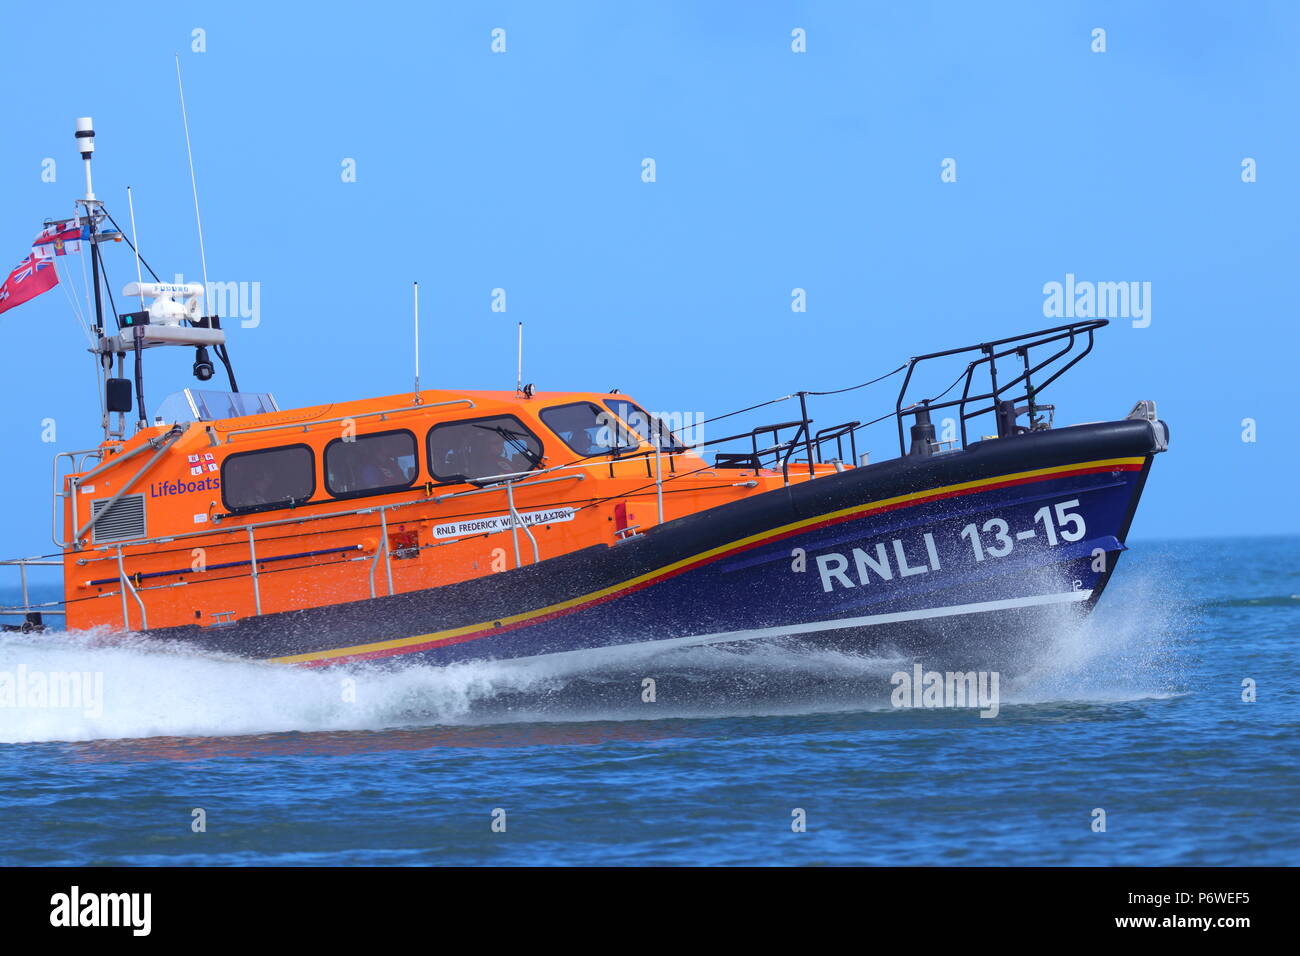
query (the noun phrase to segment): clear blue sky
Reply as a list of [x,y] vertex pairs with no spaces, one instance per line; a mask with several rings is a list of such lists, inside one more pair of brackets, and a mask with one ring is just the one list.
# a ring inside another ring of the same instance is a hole
[[[526,379],[545,389],[625,389],[652,409],[717,413],[795,390],[848,386],[891,368],[909,355],[1044,326],[1042,285],[1071,273],[1084,280],[1151,282],[1151,327],[1117,321],[1054,396],[1064,423],[1123,416],[1138,398],[1156,398],[1174,446],[1158,463],[1133,535],[1151,537],[1296,532],[1298,385],[1295,281],[1300,243],[1299,4],[1279,2],[947,3],[796,2],[273,4],[11,4],[0,46],[9,99],[0,158],[0,261],[17,262],[45,217],[70,214],[82,180],[72,138],[75,116],[93,114],[97,131],[96,190],[125,225],[125,186],[134,186],[142,250],[163,275],[200,273],[172,58],[182,53],[212,279],[261,283],[261,326],[233,332],[231,350],[246,390],[273,390],[283,407],[400,391],[410,386],[409,281],[420,279],[424,298],[423,381],[429,387],[512,388],[515,320],[526,322]],[[49,461],[54,450],[98,442],[92,365],[63,295],[56,290],[3,316],[4,555],[49,551]],[[888,387],[822,406],[825,422],[872,417],[893,402]],[[187,353],[153,363],[149,404],[189,383]],[[124,245],[110,252],[116,292],[134,273]],[[1258,442],[1241,441],[1242,418],[1258,420]],[[790,51],[792,29],[807,30],[807,54]],[[1257,160],[1258,182],[1241,182],[1242,158]],[[807,289],[807,313],[790,311],[793,288]],[[957,183],[940,182],[941,161],[957,160]],[[507,53],[490,52],[492,29],[506,30]],[[207,53],[190,52],[193,28],[206,30]],[[495,287],[507,290],[507,313],[489,310]],[[57,182],[41,182],[43,158],[57,159]],[[657,183],[641,182],[644,157],[657,161]],[[56,445],[41,443],[44,418],[58,424]],[[357,182],[341,182],[343,159],[356,159]],[[1091,52],[1095,27],[1106,29],[1106,53]]]

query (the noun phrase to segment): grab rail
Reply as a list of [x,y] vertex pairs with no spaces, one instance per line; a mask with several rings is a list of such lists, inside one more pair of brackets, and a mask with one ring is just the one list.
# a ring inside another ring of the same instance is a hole
[[[51,541],[61,549],[66,549],[69,543],[59,534],[61,511],[59,504],[60,499],[71,498],[72,506],[70,524],[75,528],[77,519],[76,508],[76,495],[80,480],[74,480],[73,476],[80,472],[86,463],[93,458],[98,459],[100,463],[91,473],[97,473],[104,463],[103,456],[106,449],[100,448],[58,452],[54,455],[52,463],[52,484]],[[59,463],[65,457],[69,459],[71,470],[68,475],[60,476]],[[65,481],[70,490],[64,492]],[[141,445],[139,451],[148,446]],[[114,456],[113,461],[121,460]]]
[[143,602],[134,586],[125,572],[124,568],[122,547],[120,544],[116,550],[121,587],[120,592],[121,596],[124,628],[129,631],[130,627],[127,598],[128,591],[139,606],[142,631],[148,631],[147,613]]
[[[900,454],[906,455],[903,415],[917,409],[931,412],[939,409],[957,407],[963,448],[968,444],[967,423],[970,419],[999,410],[1006,403],[1011,403],[1013,412],[1029,411],[1033,427],[1038,406],[1036,400],[1040,392],[1089,354],[1093,347],[1095,331],[1109,324],[1107,319],[1092,319],[986,342],[917,356],[910,359],[895,407]],[[957,380],[965,382],[961,398],[943,402],[926,398],[905,407],[903,403],[915,370],[921,363],[977,351],[982,355],[969,363],[964,374]],[[1035,388],[1031,376],[1071,352],[1078,336],[1087,335],[1086,346]],[[996,360],[1018,354],[1023,362],[1023,371],[1012,380],[998,385]],[[976,369],[987,364],[990,378],[990,391],[971,396],[970,391]],[[1029,355],[1031,349],[1061,341],[1066,345],[1036,365],[1031,365]],[[1007,424],[999,414],[998,437],[1006,437]],[[1022,382],[1026,383],[1024,391],[1005,398],[1006,393]],[[989,401],[988,405],[967,412],[968,404]],[[1014,407],[1021,398],[1029,403],[1023,410]]]
[[[85,526],[76,531],[72,544],[79,549],[87,534],[99,520],[109,513],[114,505],[158,460],[166,451],[168,447],[184,434],[185,429],[176,425],[160,436],[150,439],[136,450],[141,451],[147,448],[155,448],[154,456],[113,494],[102,507],[98,514],[92,516]],[[91,473],[102,471],[107,462]],[[73,478],[75,497],[75,486],[80,480]]]
[[[801,419],[760,426],[748,431],[696,444],[694,450],[748,439],[750,451],[718,451],[715,463],[720,467],[767,467],[764,458],[772,456],[770,467],[779,467],[789,485],[789,468],[798,445],[805,446],[810,477],[815,477],[814,461],[823,463],[823,445],[834,440],[839,458],[843,460],[843,439],[848,436],[853,457],[857,459],[856,432],[892,418],[896,421],[900,454],[909,453],[904,435],[904,416],[919,412],[918,424],[927,424],[928,412],[957,407],[963,448],[969,443],[968,424],[974,418],[994,412],[998,417],[998,436],[1050,426],[1050,419],[1039,418],[1039,412],[1052,412],[1052,406],[1038,403],[1041,392],[1090,353],[1095,343],[1094,332],[1110,323],[1105,319],[1088,319],[1037,331],[912,357],[893,371],[866,382],[828,392],[799,391],[710,420],[715,420],[797,398],[800,404]],[[906,371],[893,410],[865,422],[853,421],[812,433],[807,397],[841,394],[871,385]],[[931,361],[971,353],[979,353],[949,387],[934,397],[904,404],[918,367]],[[1014,355],[1021,359],[1021,371],[1008,381],[998,382],[997,361]],[[986,366],[991,380],[987,391],[972,393],[975,374]],[[760,450],[758,436],[771,433],[775,444]],[[1015,424],[1016,417],[1027,412],[1031,421],[1027,429]],[[780,431],[790,428],[798,429],[788,441],[780,441]],[[959,399],[943,400],[959,384],[963,386]],[[1060,343],[1044,358],[1033,350]],[[1056,363],[1061,363],[1039,382],[1034,378]]]
[[380,542],[376,549],[369,573],[369,579],[370,593],[372,598],[376,597],[375,576],[380,556],[384,556],[388,591],[389,596],[394,594],[392,571],[387,529],[386,513],[382,510],[380,511],[381,531]]
[[[420,504],[505,490],[512,521],[516,567],[523,566],[517,539],[520,526],[528,536],[533,549],[533,563],[540,562],[540,549],[535,535],[519,514],[513,499],[513,489],[571,480],[584,481],[587,475],[573,474],[526,482],[507,481],[491,486],[441,496],[300,518],[280,519],[215,531],[211,530],[133,541],[132,546],[154,543],[169,543],[178,539],[198,537],[216,533],[233,534],[243,531],[247,536],[248,560],[228,562],[212,567],[223,568],[248,564],[255,614],[261,614],[261,564],[357,550],[361,545],[262,558],[257,555],[255,530],[328,518],[379,513],[381,539],[376,548],[369,576],[371,596],[376,597],[374,578],[381,556],[384,560],[388,595],[396,594],[391,561],[392,552],[388,539],[387,511]],[[126,599],[128,593],[139,603],[143,627],[147,628],[146,609],[123,564],[123,544],[116,543],[91,549],[106,554],[102,557],[81,557],[76,562],[81,565],[100,560],[114,560],[118,566],[118,577],[89,580],[87,586],[121,583],[124,619],[128,621]],[[0,561],[0,565],[18,563],[61,565],[60,561],[23,560]],[[176,569],[168,571],[147,572],[147,578],[187,573],[189,569]],[[230,541],[217,546],[237,546],[238,541]],[[505,532],[504,528],[488,534]]]
[[17,559],[0,560],[0,566],[15,566],[19,568],[22,605],[15,607],[0,606],[0,616],[22,615],[28,619],[23,626],[24,630],[30,625],[40,627],[39,618],[32,621],[32,615],[49,614],[59,616],[65,615],[65,611],[53,609],[49,604],[33,605],[30,598],[27,568],[36,566],[62,567],[63,561],[38,558],[21,558]]
[[[229,444],[235,435],[257,433],[269,431],[299,428],[305,431],[310,427],[376,416],[382,419],[388,415],[411,411],[428,409],[453,405],[466,404],[472,409],[477,407],[473,401],[467,398],[459,399],[427,404],[421,404],[361,413],[326,419],[316,419],[282,423],[274,425],[249,428],[235,429],[226,433],[225,443]],[[215,436],[215,428],[212,432]]]

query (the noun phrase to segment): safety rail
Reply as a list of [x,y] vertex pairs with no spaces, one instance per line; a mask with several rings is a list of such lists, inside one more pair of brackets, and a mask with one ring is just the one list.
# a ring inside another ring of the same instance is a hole
[[825,443],[832,441],[836,442],[836,461],[844,462],[843,440],[847,437],[850,444],[850,454],[849,463],[857,464],[856,431],[862,423],[855,420],[819,430],[813,437],[813,444],[816,449],[819,463],[823,462],[823,455],[822,448]]
[[43,629],[43,615],[63,616],[65,611],[57,609],[58,602],[35,604],[31,602],[29,587],[28,568],[37,566],[62,567],[63,561],[43,558],[20,558],[18,559],[0,560],[0,566],[15,566],[19,568],[20,582],[20,591],[22,602],[20,606],[0,606],[0,617],[15,616],[21,615],[25,619],[21,625],[4,625],[5,630],[33,631]]
[[[715,466],[722,468],[745,468],[757,471],[765,468],[780,469],[785,484],[790,484],[790,464],[807,464],[809,476],[816,475],[815,465],[825,463],[824,445],[832,441],[836,442],[837,455],[836,460],[843,461],[843,440],[848,437],[852,459],[855,463],[857,458],[855,433],[862,423],[854,421],[828,427],[815,433],[811,432],[813,420],[806,416],[806,397],[813,393],[801,392],[790,397],[800,397],[805,413],[805,418],[756,427],[748,432],[743,432],[698,444],[689,451],[749,438],[751,449],[745,452],[732,452],[720,451],[715,454]],[[774,444],[758,448],[758,438],[771,433]],[[781,441],[780,431],[795,428],[793,435]],[[807,457],[796,460],[793,456],[802,447]]]
[[[118,585],[118,590],[97,596],[120,596],[124,626],[131,628],[130,597],[137,604],[142,629],[148,629],[147,612],[140,591],[156,589],[143,587],[144,580],[192,573],[193,567],[126,574],[124,548],[218,535],[246,535],[247,559],[204,566],[205,571],[248,566],[255,614],[262,614],[261,578],[263,566],[270,563],[328,555],[342,555],[364,549],[361,545],[318,549],[286,555],[259,556],[256,531],[335,518],[375,514],[379,516],[380,539],[375,549],[368,575],[371,597],[378,596],[375,579],[381,559],[384,565],[388,595],[396,594],[392,565],[392,552],[388,537],[388,512],[449,499],[505,491],[512,527],[465,536],[490,535],[510,531],[513,537],[516,568],[523,565],[517,532],[522,528],[530,540],[534,564],[541,560],[538,542],[532,530],[519,514],[514,499],[515,489],[571,480],[583,481],[587,475],[579,473],[525,481],[514,479],[500,480],[487,487],[383,505],[373,505],[322,514],[272,520],[112,544],[89,549],[75,561],[79,567],[102,561],[114,562],[118,575],[85,581],[86,586]],[[243,543],[238,539],[216,543],[213,547],[236,547]],[[27,563],[62,565],[61,561],[40,562],[33,559],[22,559]],[[573,462],[550,470],[578,467]],[[520,477],[539,474],[522,472]],[[7,561],[0,564],[16,564],[20,561]],[[24,582],[24,603],[28,602]]]
[[[127,601],[128,592],[139,607],[141,622],[141,630],[148,630],[147,613],[144,603],[135,586],[125,572],[122,546],[118,545],[116,549],[116,560],[118,568],[124,627],[129,631],[130,625],[129,607]],[[254,560],[254,580],[256,583],[256,564]]]
[[[605,467],[599,456],[532,471],[483,477],[467,483],[480,487],[397,502],[220,527],[93,546],[83,550],[74,562],[82,567],[101,562],[112,562],[118,575],[86,580],[83,586],[118,585],[118,589],[97,594],[96,598],[120,597],[124,625],[130,629],[132,617],[129,601],[135,602],[142,629],[148,626],[147,610],[140,592],[175,587],[191,582],[146,586],[146,580],[192,573],[193,567],[126,573],[125,562],[130,556],[125,549],[215,537],[236,538],[212,543],[212,547],[238,547],[246,536],[248,558],[204,565],[207,571],[247,566],[253,595],[255,613],[261,613],[261,577],[267,564],[330,555],[355,561],[363,558],[346,558],[347,554],[364,550],[363,545],[355,544],[264,557],[259,554],[256,533],[265,529],[377,513],[382,537],[372,558],[369,577],[371,596],[376,596],[375,578],[381,558],[384,562],[389,595],[395,593],[391,562],[392,552],[387,533],[389,512],[452,499],[504,491],[512,526],[465,536],[473,537],[512,532],[516,568],[523,565],[518,533],[521,528],[531,544],[533,564],[541,560],[539,543],[530,526],[520,515],[514,498],[515,490],[552,483],[587,480],[589,469]],[[24,571],[24,608],[1,609],[13,613],[38,610],[48,614],[66,614],[50,609],[64,601],[32,606],[26,594]],[[0,564],[63,566],[61,560],[13,559]],[[694,472],[665,477],[656,465],[661,524],[663,519],[662,484]],[[675,447],[644,449],[640,455],[683,454],[689,449]],[[754,488],[755,482],[735,482],[732,486]],[[441,546],[450,542],[441,542],[420,548]]]
[[[796,447],[809,424],[807,420],[794,420],[755,427],[749,431],[703,443],[698,447],[706,447],[746,438],[750,439],[751,447],[750,452],[718,452],[715,463],[724,467],[744,467],[758,469],[764,467],[763,459],[771,454],[775,461],[781,460],[782,455]],[[780,431],[792,428],[798,429],[794,437],[781,442]],[[759,449],[759,436],[770,435],[773,444]]]
[[[477,484],[491,483],[483,487],[437,495],[428,495],[388,504],[374,504],[342,510],[299,515],[259,522],[234,524],[228,527],[220,527],[226,517],[241,518],[245,515],[213,515],[213,524],[218,526],[195,531],[139,538],[123,543],[126,547],[138,547],[184,540],[238,534],[250,527],[258,530],[269,527],[306,524],[311,522],[397,510],[440,502],[446,499],[502,489],[507,479],[514,481],[515,477],[532,479],[564,470],[603,467],[603,461],[581,461],[568,463],[534,471],[487,477],[464,483]],[[99,552],[112,552],[118,547],[116,543],[88,547],[76,563],[82,566],[105,558],[89,556]],[[547,482],[535,481],[515,481],[516,488]],[[311,502],[300,506],[298,510],[327,502]],[[580,480],[585,476],[579,475],[572,476]]]
[[111,465],[115,465],[147,449],[154,449],[154,455],[106,501],[97,515],[93,515],[85,525],[75,531],[73,545],[78,548],[84,543],[86,536],[100,520],[110,513],[114,504],[126,494],[145,473],[149,471],[166,452],[168,448],[184,434],[185,428],[175,424],[163,434],[150,439],[133,450],[99,465],[89,475],[71,478],[72,512],[72,526],[76,528],[77,514],[77,488],[89,477],[101,473]]
[[[59,548],[82,547],[86,536],[101,517],[111,509],[113,501],[101,507],[100,515],[78,528],[78,489],[105,471],[149,450],[156,452],[148,463],[119,490],[113,500],[128,492],[138,479],[155,464],[165,449],[184,434],[189,426],[176,423],[162,434],[149,439],[127,452],[119,451],[104,459],[104,448],[56,453],[52,466],[53,478],[52,541]],[[420,410],[466,404],[471,409],[478,406],[470,398],[382,409],[333,418],[279,423],[274,425],[232,430],[226,433],[225,442],[229,444],[236,435],[291,429],[306,430],[311,427],[376,416],[384,420],[390,415]],[[70,541],[59,535],[59,501],[71,498],[71,525],[76,531]],[[66,475],[59,473],[59,463],[65,457],[71,462],[72,471]],[[221,444],[214,427],[207,425],[206,430],[213,445]],[[97,458],[100,462],[87,473],[83,466],[90,458]],[[63,489],[66,480],[69,490]]]
[[[799,391],[743,410],[747,411],[798,398],[801,418],[758,427],[697,445],[691,450],[748,440],[749,451],[717,451],[714,464],[722,468],[780,468],[787,484],[793,455],[802,446],[810,477],[815,475],[815,463],[825,463],[825,447],[834,442],[837,460],[844,462],[844,442],[847,438],[854,465],[858,463],[856,436],[860,430],[892,418],[896,420],[900,455],[910,454],[904,433],[905,416],[914,415],[912,453],[932,453],[946,444],[956,446],[956,439],[937,443],[929,416],[930,412],[957,407],[962,449],[969,443],[968,422],[991,412],[996,417],[998,438],[1050,426],[1054,407],[1038,401],[1042,392],[1092,351],[1095,331],[1109,324],[1106,319],[1090,319],[995,340],[916,356],[892,371],[870,381],[830,392]],[[874,384],[901,372],[905,373],[893,410],[868,421],[850,421],[813,432],[807,404],[810,397],[839,394]],[[931,361],[979,352],[946,389],[935,396],[904,404],[918,367]],[[1020,358],[1019,373],[999,383],[997,361],[1013,356]],[[976,373],[987,366],[990,382],[988,390],[972,393]],[[773,444],[760,449],[759,438],[771,434]],[[963,387],[958,398],[943,400],[959,384]],[[1034,350],[1060,344],[1045,357]],[[1017,425],[1016,418],[1028,414],[1029,426]],[[796,428],[794,435],[782,440],[781,431]],[[1046,378],[1034,380],[1047,369]]]
[[[511,518],[511,527],[516,567],[522,567],[521,553],[518,538],[518,527],[522,525],[531,542],[534,554],[534,563],[538,563],[540,559],[538,544],[531,530],[522,520],[515,506],[514,491],[517,487],[528,487],[568,480],[584,481],[587,475],[581,474],[559,476],[520,483],[514,477],[494,476],[503,480],[486,487],[459,492],[450,493],[430,499],[436,504],[454,498],[466,497],[489,493],[504,487],[506,491],[508,512]],[[527,475],[531,473],[516,473],[520,475]]]
[[[95,448],[55,453],[52,463],[52,486],[51,539],[56,546],[62,549],[68,547],[69,543],[60,535],[59,526],[62,515],[61,501],[70,497],[74,500],[73,520],[75,524],[75,499],[77,483],[69,480],[73,475],[85,475],[87,464],[93,459],[99,462],[94,471],[98,472],[104,463],[105,448]],[[70,471],[65,474],[60,471],[60,463],[65,458],[69,459]],[[69,491],[64,491],[65,484],[69,486]],[[120,460],[115,456],[110,461]]]
[[[423,403],[407,406],[365,412],[325,419],[314,419],[280,423],[273,425],[236,429],[225,432],[225,443],[229,444],[236,435],[248,434],[291,429],[301,429],[305,431],[311,427],[377,416],[384,421],[388,415],[463,404],[472,409],[477,407],[476,403],[467,398],[431,403]],[[207,431],[213,444],[221,444],[216,438],[216,429],[209,425]]]
[[[1109,324],[1107,319],[1090,319],[982,343],[911,357],[895,406],[900,454],[909,453],[904,437],[904,414],[920,412],[916,422],[929,426],[929,412],[957,407],[963,449],[968,444],[967,423],[972,419],[992,412],[996,414],[998,437],[1007,437],[1018,428],[1014,421],[1020,414],[1029,413],[1028,431],[1043,427],[1037,412],[1048,407],[1038,405],[1037,397],[1044,389],[1084,358],[1093,348],[1095,331]],[[904,406],[904,401],[915,370],[921,363],[977,351],[983,356],[970,362],[958,380],[964,383],[961,398],[938,402],[943,394]],[[998,384],[996,360],[1013,355],[1019,356],[1023,364],[1021,372],[1009,381]],[[1070,354],[1080,336],[1086,334],[1086,345],[1035,387],[1032,376]],[[970,394],[976,370],[987,364],[991,390],[974,395]],[[1036,364],[1031,364],[1030,353],[1032,349],[1063,341],[1064,346]],[[1024,389],[1020,392],[1011,392],[1023,381]],[[1022,400],[1028,403],[1022,407],[1016,404]],[[978,406],[971,410],[966,407],[973,403]],[[979,407],[978,403],[989,402],[987,406]]]

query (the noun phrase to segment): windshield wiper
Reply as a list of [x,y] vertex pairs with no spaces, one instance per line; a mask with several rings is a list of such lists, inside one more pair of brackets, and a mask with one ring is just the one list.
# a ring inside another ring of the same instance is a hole
[[534,469],[542,466],[542,458],[532,451],[523,440],[524,435],[512,432],[501,426],[490,426],[477,423],[473,423],[478,427],[495,433],[513,446],[523,455]]

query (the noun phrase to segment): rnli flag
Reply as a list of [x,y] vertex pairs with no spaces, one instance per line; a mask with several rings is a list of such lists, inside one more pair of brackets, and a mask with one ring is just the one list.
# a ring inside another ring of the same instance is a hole
[[9,275],[0,288],[0,314],[52,288],[58,283],[58,276],[52,260],[47,258],[39,258],[30,253]]
[[80,242],[89,238],[89,229],[76,218],[48,223],[33,241],[32,248],[33,255],[38,258],[45,258],[80,251]]

